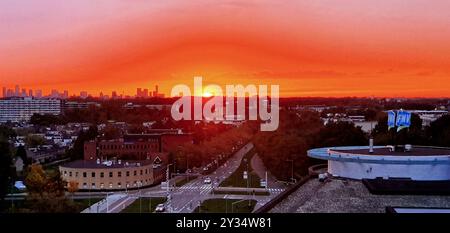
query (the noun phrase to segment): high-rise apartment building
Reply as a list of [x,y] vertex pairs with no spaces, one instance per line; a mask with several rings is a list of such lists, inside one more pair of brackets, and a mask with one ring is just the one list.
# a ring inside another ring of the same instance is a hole
[[57,115],[61,114],[61,100],[57,99],[37,99],[30,97],[13,97],[15,98],[4,99],[0,100],[0,122],[6,122],[10,121],[13,122],[28,121],[33,114],[50,114]]

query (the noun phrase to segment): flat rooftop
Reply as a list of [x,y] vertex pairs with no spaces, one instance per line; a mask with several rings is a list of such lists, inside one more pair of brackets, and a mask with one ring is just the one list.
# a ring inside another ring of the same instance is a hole
[[401,151],[395,151],[393,152],[388,149],[390,148],[374,148],[374,152],[370,154],[368,149],[331,149],[331,151],[340,152],[350,154],[354,154],[373,155],[375,156],[380,155],[407,156],[430,156],[449,155],[450,157],[450,149],[445,148],[429,147],[415,147],[413,146],[412,150],[407,152]]
[[138,167],[152,164],[152,160],[122,160],[120,164],[116,162],[112,163],[108,166],[106,163],[102,163],[102,162],[98,164],[96,161],[92,160],[86,161],[88,160],[79,160],[71,162],[61,165],[61,167],[72,168],[88,168],[92,169],[111,168],[119,168],[134,167]]
[[324,182],[319,182],[318,179],[311,179],[295,191],[269,211],[275,213],[385,213],[388,206],[403,207],[426,208],[450,208],[450,196],[418,195],[376,195],[369,192],[362,182],[357,180],[339,179],[331,178]]

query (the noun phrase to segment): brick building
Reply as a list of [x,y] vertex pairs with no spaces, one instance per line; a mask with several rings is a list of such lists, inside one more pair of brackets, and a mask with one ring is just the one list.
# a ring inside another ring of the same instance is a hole
[[187,143],[192,143],[192,134],[184,134],[177,130],[159,130],[149,133],[151,134],[126,134],[123,138],[112,140],[95,140],[84,143],[84,160],[95,160],[98,158],[104,159],[109,158],[125,159],[138,160],[144,160],[153,155],[158,154],[164,158],[171,148]]

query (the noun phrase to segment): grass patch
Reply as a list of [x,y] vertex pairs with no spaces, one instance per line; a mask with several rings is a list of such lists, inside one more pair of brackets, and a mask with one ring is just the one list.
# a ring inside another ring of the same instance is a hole
[[90,200],[88,199],[74,199],[73,201],[77,206],[79,208],[79,212],[80,212],[86,209],[90,206],[98,202],[104,198],[90,198]]
[[[255,155],[256,151],[255,149],[251,149],[247,154],[243,156],[242,160],[238,168],[226,179],[219,185],[222,187],[247,187],[247,181],[248,183],[248,187],[253,188],[260,188],[260,177],[254,172],[252,167],[251,164],[251,160],[254,155]],[[248,170],[249,172],[248,177],[248,181],[244,179],[243,180],[243,175],[244,171],[247,171],[247,162],[248,164]]]
[[165,197],[141,197],[135,201],[123,210],[122,209],[121,213],[153,213],[157,205],[166,202],[167,198]]
[[[220,194],[235,195],[253,195],[253,192],[241,191],[215,191],[212,193],[216,194]],[[268,196],[271,194],[267,191],[260,192],[262,191],[258,192],[255,192],[255,195],[258,196]]]
[[194,211],[194,213],[251,213],[256,205],[256,200],[249,200],[251,201],[240,199],[209,199],[202,202],[200,206],[197,207]]
[[[4,200],[2,203],[2,207],[6,213],[24,212],[31,211],[32,205],[31,201],[23,199],[19,200],[14,200],[13,202],[10,200]],[[69,198],[67,198],[68,201],[72,203],[74,208],[76,212],[80,212],[86,209],[91,205],[103,199],[104,198],[91,198],[90,201],[90,205],[89,203],[89,199],[75,199],[73,200]]]

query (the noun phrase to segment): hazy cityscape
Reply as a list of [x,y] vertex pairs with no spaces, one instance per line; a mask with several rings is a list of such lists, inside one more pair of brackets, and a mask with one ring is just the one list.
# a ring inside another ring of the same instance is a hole
[[[167,99],[158,93],[157,85],[150,98],[146,89],[138,88],[135,97],[111,99],[99,97],[86,99],[82,96],[50,96],[44,97],[7,95],[0,100],[0,117],[4,159],[11,159],[11,169],[6,169],[3,183],[6,191],[2,204],[3,212],[78,212],[89,213],[152,212],[184,213],[197,212],[333,212],[385,212],[386,204],[433,208],[448,207],[449,199],[445,196],[432,196],[440,192],[429,190],[427,198],[432,198],[437,204],[431,205],[407,196],[388,197],[375,206],[360,183],[355,181],[345,181],[345,185],[364,196],[359,204],[349,203],[333,208],[329,206],[323,207],[307,197],[314,188],[302,188],[311,185],[318,185],[325,180],[331,185],[355,174],[340,173],[335,164],[332,170],[321,162],[321,154],[315,154],[313,148],[347,146],[375,146],[381,150],[392,145],[412,145],[409,150],[419,152],[423,146],[449,146],[448,137],[438,138],[450,132],[449,99],[328,98],[281,98],[280,103],[281,124],[279,129],[273,132],[258,132],[257,123],[240,118],[234,120],[212,121],[208,120],[174,121],[169,112],[174,99]],[[410,127],[398,133],[388,130],[387,117],[389,111],[401,109],[412,114]],[[383,173],[384,168],[370,165],[371,169],[378,169],[379,174],[369,176],[374,178],[388,176],[393,170]],[[441,178],[434,167],[436,177],[416,178],[420,180],[447,179],[447,166]],[[415,175],[405,172],[394,176],[403,178]],[[52,190],[46,190],[49,184],[56,182]],[[365,174],[355,179],[364,179],[369,173]],[[448,153],[446,149],[435,153]]]
[[[80,91],[80,93],[76,95],[76,94],[69,95],[69,93],[67,90],[61,91],[54,89],[52,89],[47,95],[40,89],[37,90],[22,88],[21,89],[19,85],[15,85],[14,89],[12,89],[5,87],[2,88],[2,94],[3,98],[12,97],[24,97],[45,98],[52,98],[61,99],[78,98],[85,99],[89,97],[91,98],[95,96],[85,91]],[[104,100],[112,99],[135,98],[164,98],[164,94],[158,92],[158,85],[155,85],[154,90],[152,91],[146,88],[137,88],[135,96],[120,94],[116,91],[112,91],[111,95],[105,94],[101,91],[95,97]]]

